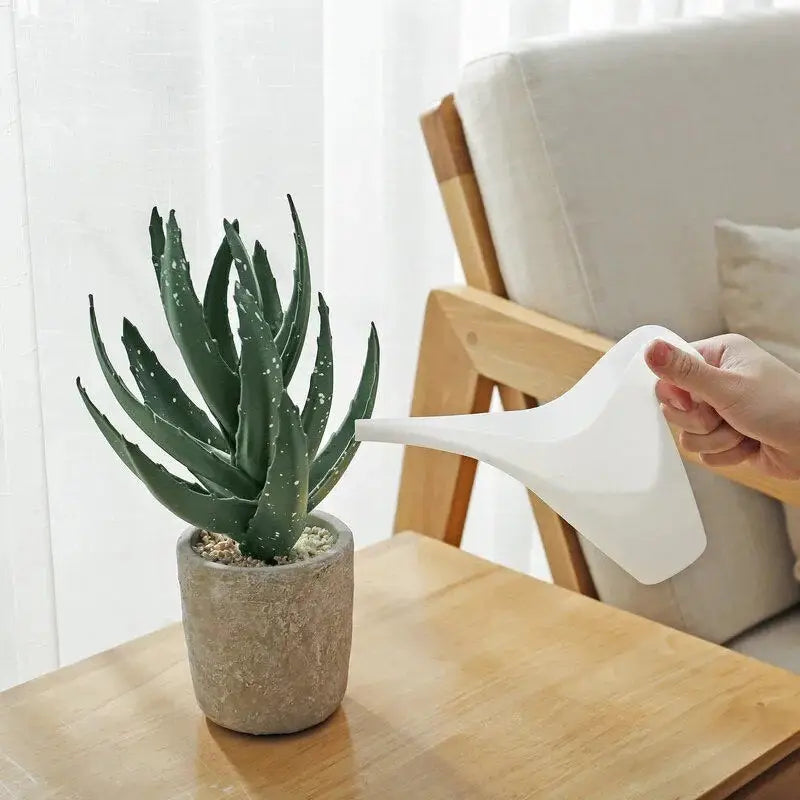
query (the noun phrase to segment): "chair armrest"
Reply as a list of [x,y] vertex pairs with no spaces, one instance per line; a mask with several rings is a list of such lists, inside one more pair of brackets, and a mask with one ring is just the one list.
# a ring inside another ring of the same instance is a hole
[[[541,403],[554,399],[570,389],[613,344],[609,339],[521,306],[514,302],[468,286],[435,290],[430,296],[447,320],[477,372],[492,382],[518,390]],[[713,468],[701,463],[696,455],[680,450],[684,459],[699,465],[735,482],[792,505],[800,505],[800,481],[787,481],[765,476],[749,467]]]
[[554,399],[573,387],[613,344],[611,340],[532,310],[527,309],[514,302],[468,286],[433,291],[432,296],[448,319],[454,331],[478,372],[499,385],[510,386],[543,403]]

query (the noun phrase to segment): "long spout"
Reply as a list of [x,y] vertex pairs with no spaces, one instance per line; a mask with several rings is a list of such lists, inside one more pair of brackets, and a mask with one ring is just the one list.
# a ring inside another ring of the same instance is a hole
[[[360,441],[388,442],[434,449],[479,460],[502,470],[534,491],[541,488],[540,480],[529,464],[545,451],[545,461],[551,463],[559,454],[553,452],[551,446],[542,444],[526,437],[520,423],[531,423],[528,418],[532,411],[527,411],[412,418],[389,420],[360,420],[356,422],[355,438]],[[562,456],[568,448],[561,444]]]
[[393,443],[430,448],[475,458],[480,458],[486,454],[479,446],[477,442],[483,438],[480,431],[476,430],[475,421],[476,417],[484,415],[466,415],[462,416],[406,418],[389,420],[369,419],[357,420],[355,424],[355,438],[359,441],[365,441]]

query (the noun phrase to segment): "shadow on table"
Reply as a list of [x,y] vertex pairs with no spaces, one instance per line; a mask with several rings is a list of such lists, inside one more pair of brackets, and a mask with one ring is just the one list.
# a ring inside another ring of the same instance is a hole
[[416,738],[398,729],[359,703],[346,698],[343,704],[328,720],[313,728],[297,734],[257,737],[231,732],[205,720],[206,730],[198,734],[197,773],[213,774],[219,782],[224,771],[230,785],[220,785],[220,797],[229,800],[244,798],[304,798],[346,800],[407,800],[412,797],[430,800],[452,800],[457,797],[472,800],[489,800],[492,796],[488,789],[471,783],[457,771],[457,759],[444,759],[424,737]]

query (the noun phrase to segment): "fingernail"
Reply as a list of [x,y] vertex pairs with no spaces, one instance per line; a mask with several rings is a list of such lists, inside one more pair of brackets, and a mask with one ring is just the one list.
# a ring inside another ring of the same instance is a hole
[[659,340],[652,345],[648,353],[648,359],[651,365],[655,367],[665,367],[669,363],[672,353],[672,347],[665,342]]

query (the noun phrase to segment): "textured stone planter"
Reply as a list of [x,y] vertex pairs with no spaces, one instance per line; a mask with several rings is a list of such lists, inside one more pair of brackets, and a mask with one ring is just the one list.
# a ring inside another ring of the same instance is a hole
[[306,561],[272,567],[254,568],[226,566],[201,558],[190,546],[199,532],[190,528],[178,540],[177,553],[184,627],[193,684],[199,706],[209,719],[224,727],[244,733],[267,734],[296,732],[322,722],[338,708],[346,690],[351,646],[353,590],[353,541],[351,531],[336,518],[322,513],[311,514],[309,524],[324,527],[338,536],[330,551]]

